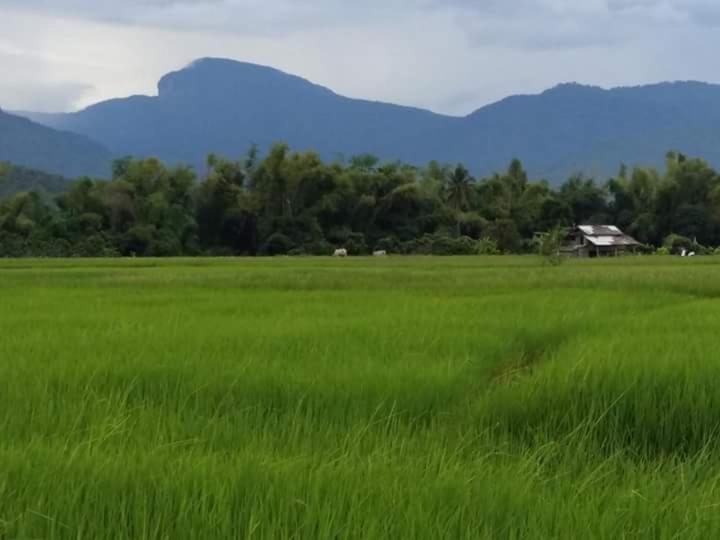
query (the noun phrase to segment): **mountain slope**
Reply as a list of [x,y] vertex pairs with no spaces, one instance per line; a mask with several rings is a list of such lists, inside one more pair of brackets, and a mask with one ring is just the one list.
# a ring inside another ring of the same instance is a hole
[[21,166],[13,165],[9,163],[0,162],[0,199],[16,193],[27,191],[34,191],[43,192],[50,195],[55,195],[63,192],[71,184],[67,179],[59,175],[51,174]]
[[106,176],[110,171],[111,152],[84,136],[72,133],[58,131],[23,118],[0,111],[0,160],[23,166],[69,177],[88,175]]
[[720,87],[701,83],[665,83],[651,86],[607,90],[574,84],[562,85],[535,96],[515,96],[476,111],[465,119],[460,130],[448,131],[437,138],[446,145],[436,147],[439,153],[452,160],[469,159],[470,163],[485,171],[501,169],[512,157],[520,157],[533,175],[561,179],[576,172],[603,176],[615,173],[620,163],[661,165],[668,150],[678,150],[703,157],[720,165]]
[[562,85],[538,95],[511,97],[461,118],[440,115],[418,109],[342,97],[328,89],[273,69],[229,60],[204,59],[160,79],[157,97],[137,96],[103,102],[77,113],[62,115],[33,115],[34,119],[54,127],[80,133],[102,142],[117,155],[157,156],[170,162],[185,162],[200,166],[210,151],[239,157],[253,142],[264,148],[277,141],[285,141],[298,150],[315,150],[327,158],[365,153],[421,164],[433,159],[466,163],[476,175],[485,175],[504,168],[513,157],[521,158],[532,176],[560,180],[575,172],[604,176],[614,173],[620,164],[661,164],[669,149],[702,156],[720,166],[720,86],[698,83],[679,83],[609,90],[572,84]]
[[279,140],[287,142],[295,149],[316,150],[325,157],[334,158],[339,154],[376,153],[384,157],[417,161],[426,157],[398,147],[397,141],[414,134],[435,130],[451,119],[418,109],[345,98],[327,89],[273,69],[226,60],[207,59],[196,62],[186,69],[166,75],[158,84],[158,97],[137,96],[100,103],[78,113],[62,115],[38,115],[32,117],[53,126],[83,134],[100,141],[119,155],[153,155],[171,162],[186,162],[200,166],[210,151],[238,157],[254,143],[264,148]]

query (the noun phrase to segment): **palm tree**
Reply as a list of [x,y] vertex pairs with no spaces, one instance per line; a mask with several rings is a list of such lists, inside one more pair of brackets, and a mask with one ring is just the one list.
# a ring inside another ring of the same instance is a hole
[[443,194],[445,203],[454,211],[456,220],[456,233],[459,237],[461,233],[460,224],[461,226],[460,217],[462,212],[468,208],[472,184],[473,180],[469,172],[464,166],[460,164],[447,176],[443,188]]

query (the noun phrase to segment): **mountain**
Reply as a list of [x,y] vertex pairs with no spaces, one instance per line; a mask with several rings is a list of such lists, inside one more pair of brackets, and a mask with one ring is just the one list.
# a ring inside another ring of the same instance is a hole
[[0,162],[0,199],[19,192],[30,191],[43,192],[49,195],[55,195],[64,191],[69,186],[69,180],[59,175],[51,174],[36,170],[3,162]]
[[325,88],[270,68],[226,60],[206,59],[194,63],[186,69],[166,75],[158,84],[158,97],[136,96],[102,102],[77,113],[56,115],[38,114],[29,117],[53,127],[83,134],[106,145],[117,155],[156,156],[170,162],[184,162],[201,166],[210,152],[233,156],[243,155],[253,143],[264,149],[279,140],[289,143],[294,150],[318,150],[324,157],[335,158],[339,154],[350,155],[369,152],[385,157],[395,157],[413,161],[424,161],[426,156],[407,150],[394,155],[398,142],[417,134],[430,133],[455,120],[418,109],[342,97]]
[[102,102],[76,113],[56,115],[29,115],[34,119],[49,126],[82,134],[103,143],[117,155],[156,156],[170,162],[185,162],[201,167],[208,152],[240,157],[253,142],[266,149],[274,141],[288,142],[294,150],[317,150],[325,159],[371,152],[384,159],[397,159],[421,165],[432,159],[447,162],[465,162],[476,175],[486,175],[506,167],[511,158],[520,157],[532,176],[561,180],[575,172],[604,176],[614,173],[621,163],[661,165],[668,150],[678,150],[720,164],[720,86],[690,82],[608,90],[575,84],[564,84],[537,95],[513,96],[461,118],[441,115],[415,108],[347,98],[305,80],[270,68],[223,59],[203,59],[160,79],[157,97],[138,96]]
[[464,119],[461,130],[448,130],[437,138],[447,144],[438,147],[439,153],[451,161],[464,159],[484,172],[501,169],[514,157],[520,157],[533,176],[562,179],[577,172],[603,177],[616,173],[620,164],[635,165],[662,165],[667,151],[674,150],[702,157],[720,166],[720,86],[693,82],[683,82],[607,90],[575,84],[560,85],[539,95],[515,96],[478,110]]
[[73,133],[58,131],[18,116],[6,113],[0,109],[0,160],[23,166],[69,177],[88,175],[107,176],[110,170],[111,152],[84,136]]

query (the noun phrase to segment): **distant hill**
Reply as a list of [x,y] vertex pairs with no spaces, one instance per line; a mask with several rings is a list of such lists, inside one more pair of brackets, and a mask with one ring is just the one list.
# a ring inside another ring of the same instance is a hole
[[42,192],[52,195],[58,194],[64,191],[68,186],[70,181],[64,177],[4,162],[0,162],[0,198],[26,191],[33,191]]
[[476,175],[485,175],[506,167],[511,158],[520,157],[532,176],[561,180],[576,171],[604,177],[615,172],[620,163],[661,165],[667,150],[678,150],[705,158],[720,166],[720,86],[701,83],[669,83],[633,88],[603,89],[573,84],[561,85],[538,95],[515,96],[482,108],[464,118],[439,115],[419,109],[347,98],[298,77],[265,67],[222,59],[204,59],[160,79],[157,97],[137,96],[103,102],[76,113],[59,115],[29,114],[35,121],[85,135],[109,147],[115,155],[156,156],[171,162],[183,162],[201,166],[210,151],[238,157],[253,143],[265,148],[275,141],[286,141],[296,150],[316,150],[325,158],[371,153],[385,159],[398,159],[419,165],[432,160],[466,163]]
[[577,172],[603,177],[616,173],[620,164],[662,166],[667,151],[678,150],[690,155],[702,157],[720,166],[720,86],[694,82],[683,82],[607,90],[575,84],[560,85],[539,95],[515,96],[478,110],[464,119],[460,128],[450,128],[437,137],[437,152],[447,160],[464,160],[484,172],[503,168],[512,157],[520,157],[533,176],[560,179]]
[[346,98],[302,79],[270,68],[224,60],[207,59],[196,62],[186,69],[164,76],[158,84],[159,97],[136,96],[103,102],[73,114],[52,115],[42,114],[29,116],[50,126],[83,134],[106,145],[117,155],[156,156],[170,162],[184,162],[196,165],[203,164],[208,153],[213,152],[240,157],[253,143],[265,149],[274,142],[282,140],[299,150],[316,150],[326,157],[333,158],[340,154],[375,153],[383,157],[396,157],[414,161],[424,161],[427,156],[411,151],[394,155],[398,142],[421,133],[432,133],[454,119],[417,109]]
[[99,144],[92,141],[85,136],[56,130],[21,117],[0,111],[0,160],[68,177],[87,175],[108,176],[112,157],[111,152]]

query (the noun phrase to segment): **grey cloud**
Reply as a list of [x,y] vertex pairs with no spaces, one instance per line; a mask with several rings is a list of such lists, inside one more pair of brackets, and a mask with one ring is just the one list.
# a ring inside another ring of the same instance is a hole
[[701,25],[714,25],[720,21],[720,4],[715,0],[608,0],[608,6],[611,11],[619,13],[632,13],[645,16],[662,15],[669,19],[673,18],[677,22],[685,21]]
[[77,102],[94,89],[92,85],[70,82],[46,82],[38,81],[19,83],[12,81],[0,81],[0,105],[3,109],[10,110],[24,109],[39,112],[51,112],[72,110]]
[[[2,16],[11,15],[23,22],[7,25],[0,37],[0,68],[13,73],[18,82],[11,88],[7,80],[0,80],[0,107],[16,103],[25,107],[64,110],[71,104],[131,93],[152,93],[158,77],[200,56],[223,56],[270,65],[305,76],[348,95],[433,107],[439,111],[464,112],[492,99],[527,90],[538,91],[559,82],[574,80],[602,85],[620,85],[669,79],[716,78],[711,53],[720,42],[711,26],[719,21],[719,0],[365,0],[357,3],[344,0],[0,0]],[[32,68],[22,72],[2,56],[3,41],[7,50],[16,50]],[[28,50],[46,58],[47,66],[35,59],[27,61]],[[96,88],[70,84],[67,80],[92,81]],[[31,34],[22,30],[30,25],[37,30]]]
[[314,28],[362,25],[388,21],[401,24],[409,17],[439,13],[454,14],[474,44],[524,48],[572,48],[612,44],[631,35],[630,31],[640,17],[645,18],[645,24],[685,21],[694,25],[720,19],[720,8],[715,0],[381,0],[350,2],[344,0],[19,0],[4,0],[7,5],[14,5],[23,9],[42,10],[80,17],[128,24],[201,31],[211,29],[247,35],[277,35],[310,30]]

